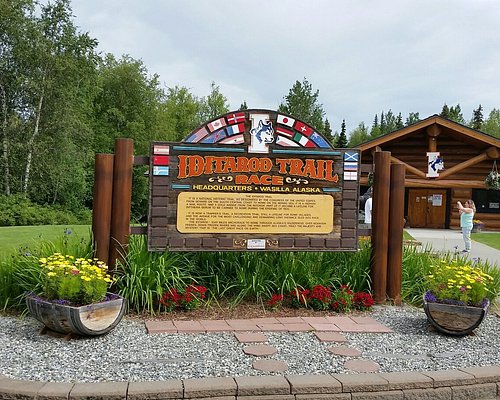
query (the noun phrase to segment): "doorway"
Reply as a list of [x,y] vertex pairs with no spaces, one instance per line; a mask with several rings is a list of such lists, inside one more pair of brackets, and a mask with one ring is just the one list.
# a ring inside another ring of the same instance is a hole
[[446,219],[447,194],[445,189],[409,189],[408,202],[408,212],[409,226],[413,228],[445,228]]

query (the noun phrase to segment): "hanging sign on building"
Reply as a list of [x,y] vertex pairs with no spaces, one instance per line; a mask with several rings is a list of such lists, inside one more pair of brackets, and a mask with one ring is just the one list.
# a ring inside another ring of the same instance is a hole
[[150,166],[150,199],[148,229],[148,248],[154,251],[173,250],[224,251],[237,250],[260,251],[264,250],[299,251],[344,251],[357,249],[357,218],[359,161],[359,152],[354,149],[334,149],[323,136],[308,125],[291,116],[268,110],[245,110],[224,115],[199,127],[181,143],[155,142],[151,143]]

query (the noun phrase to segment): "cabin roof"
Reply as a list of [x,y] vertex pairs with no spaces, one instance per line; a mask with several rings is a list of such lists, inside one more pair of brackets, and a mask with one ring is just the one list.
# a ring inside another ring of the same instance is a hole
[[410,135],[424,131],[429,127],[435,124],[436,125],[461,136],[468,141],[480,144],[487,144],[491,146],[495,146],[500,148],[500,139],[490,135],[442,117],[435,114],[425,119],[400,129],[378,137],[358,145],[357,147],[362,151],[370,150],[370,149],[387,144],[392,141],[398,141],[408,135]]

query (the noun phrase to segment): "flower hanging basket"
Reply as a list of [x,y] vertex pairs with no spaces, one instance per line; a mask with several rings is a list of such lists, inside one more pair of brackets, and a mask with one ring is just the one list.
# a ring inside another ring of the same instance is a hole
[[485,180],[485,184],[488,189],[496,190],[500,190],[500,174],[497,169],[496,162],[495,160],[491,171],[487,176]]

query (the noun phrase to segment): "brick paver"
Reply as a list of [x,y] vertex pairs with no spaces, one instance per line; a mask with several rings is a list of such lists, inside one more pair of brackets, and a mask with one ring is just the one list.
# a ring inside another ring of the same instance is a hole
[[[312,331],[316,333],[323,332],[344,332],[379,333],[392,332],[392,330],[374,319],[370,317],[352,317],[338,316],[316,317],[313,316],[309,317],[276,317],[245,319],[207,320],[193,321],[195,320],[181,320],[159,321],[153,320],[145,321],[145,326],[149,334],[160,333],[189,333],[212,332],[303,332]],[[323,340],[318,336],[321,341],[328,341],[327,339]]]
[[245,354],[254,356],[259,357],[269,356],[275,354],[277,351],[277,349],[271,346],[263,344],[259,344],[261,345],[248,346],[243,349],[243,350]]
[[321,331],[318,331],[314,332],[315,336],[322,342],[346,342],[347,338],[343,335],[341,333],[335,332]]
[[341,356],[352,357],[357,357],[361,356],[362,352],[357,349],[349,347],[343,346],[338,346],[334,347],[330,347],[328,350],[333,354]]
[[380,365],[370,360],[366,360],[354,359],[353,360],[349,360],[344,363],[344,367],[352,371],[359,372],[378,372],[380,369]]
[[266,335],[261,332],[235,332],[234,334],[239,343],[252,343],[267,342],[268,339]]
[[252,367],[257,370],[268,372],[283,372],[287,370],[289,366],[285,363],[277,360],[271,359],[261,359],[253,362]]

